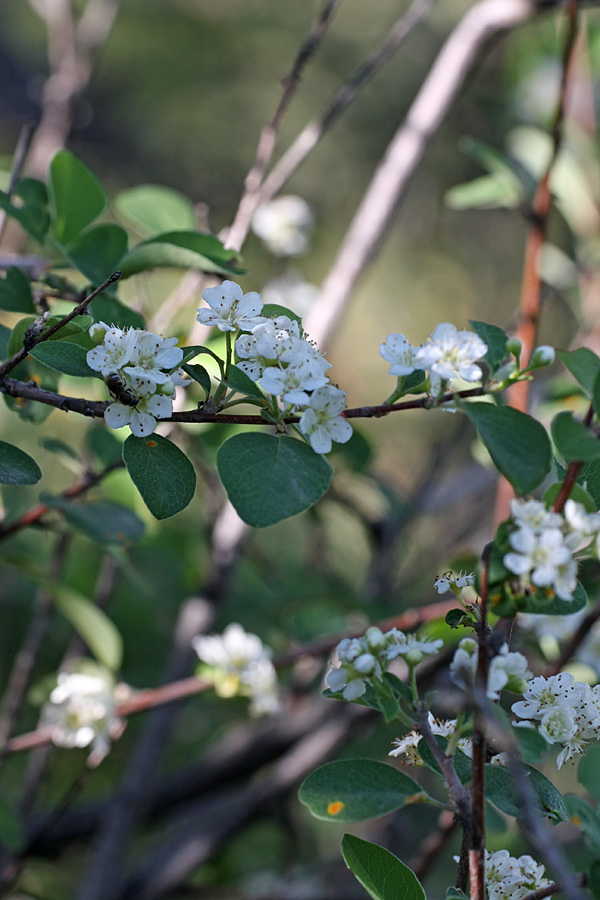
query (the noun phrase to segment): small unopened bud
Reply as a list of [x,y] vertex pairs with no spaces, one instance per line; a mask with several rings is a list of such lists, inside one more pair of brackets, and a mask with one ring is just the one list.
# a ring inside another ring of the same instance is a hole
[[404,655],[404,659],[407,665],[413,667],[417,665],[423,661],[424,655],[422,651],[416,648],[414,648]]
[[466,652],[469,656],[473,656],[476,652],[478,647],[477,641],[471,638],[463,638],[459,643],[459,648]]
[[522,350],[522,344],[521,340],[516,337],[511,337],[507,339],[506,348],[507,352],[514,356],[518,361]]
[[374,672],[376,664],[376,659],[371,653],[364,653],[355,660],[354,659],[353,667],[356,672],[362,675],[369,675]]
[[368,628],[365,634],[365,637],[368,648],[375,653],[385,648],[387,641],[385,637],[379,628],[373,625],[372,627]]
[[172,396],[175,392],[175,385],[172,380],[168,379],[163,385],[159,385],[156,392],[160,394],[168,396]]
[[532,356],[528,366],[528,369],[538,368],[550,365],[555,361],[555,349],[547,345],[543,345],[536,348]]
[[97,323],[93,323],[89,328],[89,335],[92,341],[97,345],[102,344],[107,333],[109,329],[104,323],[99,322]]

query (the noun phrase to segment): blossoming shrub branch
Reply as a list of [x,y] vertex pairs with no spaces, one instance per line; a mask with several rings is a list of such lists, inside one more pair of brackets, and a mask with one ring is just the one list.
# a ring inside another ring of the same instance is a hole
[[[518,899],[550,885],[542,865],[529,856],[485,849],[485,803],[511,818],[553,824],[576,817],[591,840],[600,828],[598,809],[579,798],[564,797],[535,764],[554,755],[557,768],[584,758],[600,737],[599,687],[564,671],[546,673],[522,654],[513,624],[520,614],[566,616],[586,610],[588,599],[581,578],[600,555],[600,443],[593,432],[600,408],[600,358],[588,350],[558,351],[589,407],[583,422],[566,410],[553,417],[550,436],[539,420],[505,404],[505,390],[554,360],[554,350],[543,345],[524,361],[520,343],[495,325],[472,321],[472,331],[443,322],[419,345],[399,333],[390,333],[379,349],[395,380],[385,401],[355,410],[346,406],[346,392],[332,380],[331,365],[305,333],[300,318],[287,307],[264,304],[259,292],[245,293],[234,278],[241,274],[239,257],[213,236],[187,230],[159,234],[130,248],[128,232],[116,224],[96,224],[107,198],[95,177],[74,155],[61,151],[51,164],[49,185],[26,184],[17,205],[0,192],[3,208],[43,250],[50,244],[61,268],[30,279],[16,266],[0,282],[0,308],[24,315],[12,329],[3,328],[0,388],[12,413],[39,425],[54,408],[103,420],[108,429],[130,429],[122,445],[122,461],[152,514],[159,519],[176,514],[190,503],[196,485],[193,464],[175,442],[159,432],[161,422],[263,425],[261,432],[237,433],[222,444],[217,457],[218,473],[237,512],[251,526],[267,526],[306,510],[327,492],[333,471],[325,455],[352,438],[351,419],[402,413],[403,409],[450,410],[467,416],[499,473],[511,484],[516,497],[475,573],[430,572],[436,591],[456,596],[442,637],[369,627],[364,635],[343,639],[337,649],[338,662],[326,676],[326,697],[368,707],[399,726],[389,765],[380,760],[340,760],[316,770],[303,784],[299,796],[315,816],[334,822],[372,818],[418,801],[452,812],[464,834],[452,896],[463,896],[470,882],[475,897]],[[116,681],[122,654],[120,638],[109,618],[84,599],[56,591],[55,605],[81,632],[98,664],[92,671],[82,660],[59,674],[45,694],[40,724],[61,748],[90,747],[94,764],[108,752],[135,703],[135,694]],[[196,320],[224,335],[224,345],[188,346],[148,330],[143,319],[119,300],[118,281],[162,266],[202,270],[217,276],[221,283],[205,290]],[[276,715],[285,702],[271,655],[259,638],[231,623],[223,634],[195,638],[199,680],[187,692],[213,685],[219,697],[248,697],[251,715]],[[342,845],[345,861],[373,898],[393,900],[423,896],[417,877],[396,856],[370,842],[346,834]],[[42,512],[54,506],[68,521],[76,505],[78,527],[97,540],[99,532],[134,538],[140,523],[121,505],[70,504],[70,498],[46,496]],[[36,484],[42,473],[33,458],[12,444],[0,441],[0,478],[9,485]],[[61,376],[103,383],[101,400],[59,394]],[[291,240],[288,225],[273,242],[275,254],[301,253],[311,222],[301,215],[302,241]],[[575,900],[580,886],[554,847],[552,878]],[[404,768],[429,768],[439,780],[444,801],[431,796]],[[444,669],[445,706],[421,688]],[[88,293],[64,276],[67,265],[93,286]],[[270,233],[272,216],[256,219],[257,233]],[[579,777],[594,795],[594,781],[584,767]],[[3,525],[5,535],[25,525],[19,521]],[[538,848],[553,846],[552,838],[541,838]]]

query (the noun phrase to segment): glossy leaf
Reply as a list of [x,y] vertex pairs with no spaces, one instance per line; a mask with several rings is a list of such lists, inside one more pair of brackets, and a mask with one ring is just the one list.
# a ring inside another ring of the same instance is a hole
[[83,347],[68,341],[52,341],[48,340],[37,345],[30,350],[30,356],[50,368],[54,370],[73,377],[98,377],[98,373],[89,367],[86,360],[87,350]]
[[384,815],[425,796],[419,784],[407,775],[389,765],[371,759],[345,759],[327,763],[314,771],[303,782],[299,791],[299,799],[316,818],[331,821],[358,821]]
[[12,312],[25,313],[35,313],[36,309],[33,300],[33,296],[30,284],[28,280],[20,268],[14,266],[7,269],[5,277],[0,279],[0,309]]
[[94,284],[100,284],[119,269],[119,262],[127,251],[128,241],[127,232],[121,227],[115,224],[101,224],[82,233],[71,243],[65,254],[72,264],[88,279]]
[[158,185],[142,184],[119,193],[114,201],[114,205],[119,217],[144,237],[150,237],[158,232],[167,232],[175,230],[192,230],[195,226],[194,206],[189,199],[179,192],[165,186]]
[[83,639],[96,659],[111,671],[119,670],[122,660],[122,638],[115,626],[106,614],[85,597],[77,592],[64,586],[58,586],[52,590],[55,605],[71,624],[75,630]]
[[498,367],[509,355],[506,349],[507,335],[500,327],[475,320],[469,320],[473,330],[484,342],[487,345],[488,349],[484,359],[493,373]]
[[224,275],[240,275],[245,271],[238,266],[240,256],[234,251],[225,249],[219,239],[212,235],[193,231],[171,231],[139,244],[124,257],[119,266],[125,279],[143,271],[155,268],[186,268]]
[[238,393],[257,398],[266,403],[266,399],[265,395],[254,381],[241,369],[235,365],[230,367],[226,384]]
[[332,475],[331,466],[324,457],[315,453],[307,444],[292,438],[260,433],[237,434],[221,446],[217,459],[218,472],[229,498],[242,520],[255,527],[265,527],[302,512],[318,501],[328,490]]
[[555,417],[552,423],[552,435],[557,449],[567,462],[574,461],[588,461],[600,459],[600,440],[589,432],[583,423],[575,420],[571,412],[562,412]]
[[557,356],[571,373],[581,386],[588,399],[592,399],[594,384],[600,371],[600,359],[594,352],[587,348],[579,348],[572,351],[567,351],[557,350]]
[[195,492],[196,476],[192,464],[182,451],[166,438],[154,434],[148,438],[140,438],[130,435],[123,445],[123,459],[132,480],[149,510],[155,518],[162,519],[175,515],[189,504]]
[[480,402],[469,402],[462,407],[476,428],[496,467],[507,479],[519,495],[528,493],[538,486],[550,469],[551,461],[551,450],[549,438],[544,428],[537,420],[511,407],[500,407],[490,403]]
[[37,483],[42,476],[42,472],[33,458],[14,445],[0,441],[0,483],[10,485],[31,485]]
[[55,154],[50,166],[49,191],[53,236],[63,247],[68,247],[75,238],[101,214],[106,204],[105,192],[93,173],[78,157],[65,149]]
[[425,893],[415,874],[395,856],[390,851],[352,835],[345,834],[342,841],[342,854],[347,865],[370,896],[376,900],[425,900]]

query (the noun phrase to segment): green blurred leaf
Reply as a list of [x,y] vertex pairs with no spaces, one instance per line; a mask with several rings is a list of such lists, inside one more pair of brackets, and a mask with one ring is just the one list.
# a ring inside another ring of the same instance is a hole
[[492,175],[479,176],[471,181],[454,186],[447,190],[444,196],[444,203],[452,209],[461,210],[474,209],[517,208],[522,202],[522,190],[518,180],[509,172],[499,172]]
[[[359,472],[364,472],[372,458],[373,450],[371,443],[364,433],[355,426],[353,426],[353,434],[349,441],[342,444],[334,444],[332,451],[334,453],[336,460],[342,458],[345,463],[353,470]],[[387,496],[384,486],[379,486],[383,494]]]
[[498,367],[509,355],[506,349],[507,335],[500,327],[471,319],[469,320],[474,332],[482,339],[487,346],[488,350],[484,358],[489,367],[492,374]]
[[145,329],[145,323],[141,314],[134,310],[124,305],[109,291],[105,291],[104,293],[96,297],[91,303],[88,308],[93,318],[94,322],[102,322],[119,327],[123,329],[130,327]]
[[82,233],[71,243],[65,253],[70,262],[88,279],[94,284],[100,284],[119,269],[119,262],[127,251],[128,241],[127,232],[120,226],[113,224],[101,224]]
[[87,350],[83,347],[68,341],[54,341],[48,340],[33,347],[30,352],[30,356],[54,370],[73,377],[98,378],[98,373],[89,367],[86,360]]
[[12,444],[0,441],[0,483],[10,485],[31,485],[37,483],[42,476],[42,472],[33,458]]
[[47,206],[47,191],[44,183],[32,178],[24,178],[19,181],[15,193],[21,200],[21,206],[13,204],[8,194],[0,191],[0,208],[4,209],[7,214],[18,222],[24,230],[40,243],[43,243],[50,222],[50,218]]
[[577,775],[578,782],[583,785],[590,794],[600,801],[600,745],[597,744],[586,749],[585,754],[581,759],[578,766]]
[[87,432],[86,441],[91,452],[103,466],[109,466],[122,460],[122,444],[115,436],[112,430],[96,422],[91,425]]
[[600,358],[588,348],[579,348],[572,351],[566,351],[558,350],[557,354],[560,360],[571,373],[583,389],[588,398],[592,399],[594,383],[600,371]]
[[0,279],[0,309],[12,312],[27,313],[35,313],[36,311],[30,284],[28,280],[20,268],[13,266],[7,269],[5,277]]
[[195,492],[196,477],[193,466],[185,454],[171,442],[156,434],[148,438],[140,438],[130,435],[123,445],[123,459],[132,480],[149,510],[155,518],[162,519],[175,515],[189,504]]
[[139,244],[122,259],[120,266],[124,279],[146,270],[156,268],[187,268],[225,275],[237,275],[245,273],[238,265],[240,258],[239,254],[231,250],[226,250],[220,240],[213,235],[192,231],[175,231],[162,234]]
[[400,808],[408,802],[424,797],[422,789],[416,781],[389,765],[371,759],[345,759],[327,763],[314,771],[303,782],[299,790],[299,799],[316,818],[331,821],[358,821],[380,816]]
[[552,423],[552,437],[559,453],[568,461],[588,461],[600,459],[600,440],[591,434],[584,424],[575,420],[572,412],[562,412],[555,417]]
[[260,433],[237,434],[223,444],[218,452],[217,463],[219,475],[231,502],[240,516],[246,523],[255,527],[265,527],[306,510],[320,499],[328,490],[332,475],[331,466],[324,457],[315,453],[307,444],[292,438]]
[[106,204],[105,192],[93,173],[78,157],[64,149],[55,155],[50,165],[49,192],[53,236],[62,247],[68,247],[82,231],[102,213]]
[[[592,513],[596,512],[598,508],[593,498],[581,485],[576,483],[571,489],[570,498],[577,502],[582,504],[587,512]],[[551,508],[556,500],[562,487],[562,481],[553,484],[545,491],[542,499],[547,508]]]
[[122,659],[122,638],[115,626],[106,614],[81,594],[60,584],[52,589],[52,593],[55,605],[71,624],[75,630],[83,639],[96,659],[112,672],[119,670]]
[[12,852],[17,853],[25,848],[27,841],[26,834],[20,819],[17,813],[2,794],[0,794],[0,844],[5,848]]
[[0,325],[0,360],[4,360],[9,356],[9,351],[8,351],[11,332],[11,329],[1,324]]
[[193,230],[195,226],[194,206],[190,200],[179,192],[165,186],[158,185],[142,184],[119,193],[115,199],[114,205],[119,217],[145,237],[150,237],[158,232],[167,232],[177,230]]
[[38,443],[42,448],[58,456],[71,461],[79,462],[80,458],[76,451],[61,440],[50,437],[42,437]]
[[543,479],[550,469],[551,461],[551,448],[548,436],[544,428],[537,420],[511,407],[500,407],[490,403],[480,402],[468,402],[461,407],[474,424],[496,467],[513,486],[517,494],[522,495],[531,492]]
[[594,860],[590,866],[588,880],[588,886],[595,900],[599,900],[600,896],[600,860]]
[[128,508],[111,501],[103,500],[87,503],[74,503],[61,497],[43,494],[41,498],[48,506],[61,511],[69,524],[96,542],[102,545],[121,544],[129,546],[141,539],[145,529],[144,523]]
[[548,744],[544,738],[535,727],[531,728],[525,727],[511,726],[512,733],[516,740],[519,748],[520,755],[526,763],[533,764],[541,763],[546,757],[548,753]]
[[376,900],[425,900],[425,893],[415,874],[395,856],[387,850],[375,844],[363,840],[347,833],[342,840],[342,854],[347,865],[370,896]]
[[596,810],[593,810],[590,806],[583,798],[573,794],[566,794],[564,798],[570,821],[583,832],[586,842],[596,854],[600,853],[600,819]]

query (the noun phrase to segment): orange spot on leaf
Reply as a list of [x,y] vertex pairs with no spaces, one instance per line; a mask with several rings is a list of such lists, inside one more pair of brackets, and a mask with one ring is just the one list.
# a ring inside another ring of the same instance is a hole
[[152,440],[148,440],[150,441],[147,441],[147,446],[151,449],[157,446],[157,442]]
[[335,801],[328,804],[327,809],[327,813],[330,815],[337,815],[344,808],[345,804],[340,801]]

